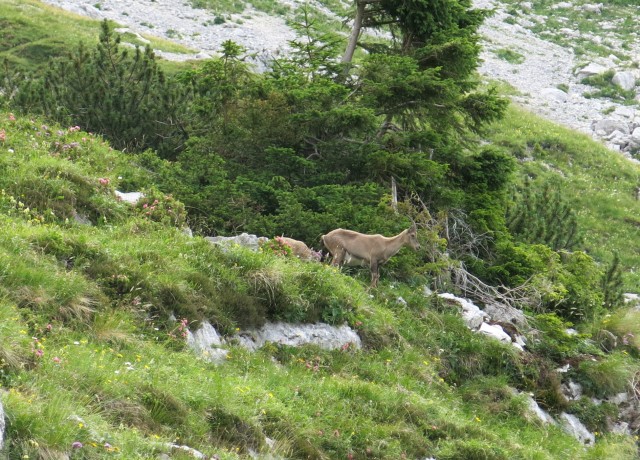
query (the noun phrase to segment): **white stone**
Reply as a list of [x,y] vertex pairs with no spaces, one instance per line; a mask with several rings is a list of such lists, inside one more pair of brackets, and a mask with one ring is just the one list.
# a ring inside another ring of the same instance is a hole
[[140,199],[144,197],[144,194],[141,192],[121,192],[117,190],[115,190],[115,194],[117,198],[123,201],[133,204],[137,203]]
[[579,81],[587,77],[596,75],[600,75],[606,73],[609,69],[609,67],[604,66],[600,64],[592,62],[578,71],[576,72],[576,76]]
[[561,425],[566,432],[574,437],[585,445],[593,445],[595,442],[595,435],[588,430],[575,415],[563,412],[560,416]]
[[620,405],[629,401],[629,395],[627,392],[623,392],[615,395],[607,399],[607,401],[611,403],[616,405]]
[[564,91],[557,88],[546,88],[542,90],[541,94],[545,97],[549,99],[554,101],[563,103],[568,100],[568,94]]
[[530,411],[541,421],[545,424],[551,424],[555,426],[556,422],[550,414],[542,409],[538,404],[533,397],[529,395],[525,395],[526,400],[528,404]]
[[337,327],[322,323],[310,324],[294,324],[278,322],[265,324],[261,329],[244,331],[232,336],[240,345],[250,350],[256,350],[268,343],[272,343],[293,346],[299,346],[307,344],[313,344],[325,349],[337,349],[350,345],[360,349],[362,345],[361,340],[357,333],[347,325]]
[[566,397],[571,400],[576,400],[580,398],[583,394],[582,387],[580,384],[573,381],[570,381],[562,385],[562,388],[564,392]]
[[527,320],[525,314],[520,310],[505,304],[499,303],[496,302],[485,306],[483,311],[495,322],[504,323],[509,323],[519,327],[523,327],[527,325]]
[[463,320],[469,329],[477,329],[482,325],[486,315],[480,308],[467,299],[458,297],[450,293],[443,293],[438,295],[439,297],[454,301],[461,307]]
[[581,9],[586,12],[596,13],[597,14],[601,14],[603,6],[603,5],[604,4],[601,3],[597,4],[588,4],[582,5]]
[[628,91],[634,89],[636,85],[636,80],[635,76],[632,72],[626,71],[622,71],[620,72],[616,72],[612,79],[612,83],[613,83],[624,90]]
[[512,342],[511,338],[503,329],[500,325],[491,325],[486,323],[482,323],[480,327],[478,332],[506,343],[510,343]]
[[215,364],[219,364],[223,362],[228,354],[228,350],[219,348],[223,346],[223,341],[210,323],[205,321],[197,331],[193,333],[187,329],[186,341],[188,346],[200,357]]
[[606,136],[611,134],[615,131],[618,131],[624,134],[630,134],[630,128],[628,122],[608,118],[596,121],[593,126],[593,130],[597,133],[603,133],[600,135]]
[[630,436],[632,433],[630,428],[629,423],[622,421],[616,423],[612,426],[611,431],[614,434]]
[[259,237],[251,234],[243,233],[239,235],[230,237],[221,236],[211,237],[205,237],[206,240],[213,244],[216,244],[226,248],[236,245],[246,247],[254,251],[258,251],[261,243],[269,239],[265,237]]

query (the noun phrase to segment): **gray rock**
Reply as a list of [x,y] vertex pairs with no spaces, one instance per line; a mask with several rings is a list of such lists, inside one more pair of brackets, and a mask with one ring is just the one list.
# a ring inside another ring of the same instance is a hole
[[227,349],[220,348],[225,344],[211,324],[207,322],[203,322],[200,328],[193,333],[187,329],[186,341],[188,346],[200,357],[215,364],[220,364],[224,362],[229,352]]
[[519,328],[527,326],[527,320],[525,314],[520,310],[505,304],[497,303],[489,304],[484,307],[484,311],[493,321],[501,323],[509,323]]
[[619,435],[624,435],[629,436],[632,434],[629,423],[625,422],[618,422],[613,424],[611,428],[611,433]]
[[609,67],[596,63],[592,62],[586,66],[576,72],[576,78],[580,81],[587,77],[604,74],[609,70]]
[[557,88],[546,88],[542,90],[541,94],[545,97],[552,100],[563,103],[568,100],[568,94],[564,91]]
[[123,201],[133,204],[137,203],[144,195],[142,192],[121,192],[117,190],[114,192],[117,198]]
[[550,414],[542,409],[538,404],[533,397],[529,395],[525,395],[526,400],[530,411],[544,424],[549,424],[554,425],[557,423]]
[[563,393],[569,400],[577,400],[582,396],[583,392],[582,386],[578,383],[571,381],[569,381],[561,386]]
[[299,346],[307,344],[312,344],[328,350],[335,349],[350,345],[354,346],[359,349],[362,345],[361,340],[357,333],[347,325],[336,327],[322,323],[310,324],[292,324],[280,322],[265,324],[261,329],[243,331],[232,337],[237,340],[240,345],[250,350],[256,350],[268,343],[272,343],[293,346]]
[[512,341],[511,337],[504,330],[500,325],[491,325],[483,322],[478,331],[483,334],[496,339],[502,342],[507,343],[511,343]]
[[593,445],[595,442],[595,438],[594,434],[588,431],[588,430],[580,421],[576,416],[563,412],[560,416],[560,421],[561,425],[566,432],[581,442],[586,445]]
[[206,240],[213,244],[216,244],[226,248],[236,245],[246,247],[257,252],[262,242],[268,241],[268,238],[263,237],[259,237],[245,233],[241,233],[243,234],[231,237],[218,236],[214,237],[205,237]]
[[440,297],[455,302],[461,307],[463,320],[468,327],[475,330],[479,329],[487,316],[480,308],[467,299],[458,297],[449,293],[443,293],[438,295]]
[[622,71],[620,72],[616,72],[612,79],[612,83],[623,89],[628,91],[634,89],[636,85],[636,80],[635,76],[632,72],[626,71]]
[[582,11],[599,14],[603,13],[602,12],[603,7],[603,3],[598,3],[600,4],[585,4],[581,6]]
[[611,135],[614,131],[618,131],[623,134],[630,134],[630,128],[628,123],[623,121],[611,119],[603,119],[598,121],[593,124],[593,129],[598,135],[605,136]]

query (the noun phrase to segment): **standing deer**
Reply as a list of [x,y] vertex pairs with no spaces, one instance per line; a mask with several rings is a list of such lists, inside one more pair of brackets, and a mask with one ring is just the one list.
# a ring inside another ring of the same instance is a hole
[[403,247],[408,246],[415,250],[421,249],[417,237],[417,229],[415,222],[410,228],[393,237],[386,237],[378,234],[372,235],[362,234],[354,231],[343,229],[336,229],[321,237],[323,243],[333,257],[332,264],[337,266],[348,265],[352,266],[356,265],[369,266],[371,271],[371,287],[376,287],[379,277],[379,267],[385,263]]

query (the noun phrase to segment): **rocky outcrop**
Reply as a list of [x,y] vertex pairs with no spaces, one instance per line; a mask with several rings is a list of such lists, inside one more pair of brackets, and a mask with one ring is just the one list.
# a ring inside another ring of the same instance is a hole
[[186,341],[188,346],[200,357],[215,364],[221,364],[227,357],[229,351],[223,348],[224,343],[222,338],[218,334],[214,327],[208,322],[203,322],[200,327],[195,332],[187,331]]
[[205,237],[205,240],[209,241],[210,243],[218,245],[226,249],[235,245],[246,247],[254,251],[258,251],[261,243],[268,241],[268,238],[245,233],[240,235],[229,237],[220,236],[212,237]]
[[279,322],[277,323],[268,323],[258,330],[244,331],[237,334],[233,337],[242,346],[250,350],[255,350],[270,342],[271,343],[292,346],[299,346],[307,344],[312,344],[328,350],[339,349],[347,346],[362,347],[361,340],[357,333],[347,325],[337,327],[322,323],[310,324],[292,324]]
[[477,332],[505,343],[508,343],[522,351],[526,345],[526,340],[524,336],[519,330],[527,328],[527,323],[524,314],[520,311],[502,304],[494,304],[485,306],[484,310],[481,309],[468,299],[462,298],[449,293],[442,293],[437,296],[447,301],[460,307],[462,319],[469,328]]
[[362,348],[362,342],[357,333],[347,325],[333,326],[322,323],[310,324],[268,323],[259,329],[253,329],[241,331],[225,340],[221,337],[210,323],[205,320],[196,331],[187,331],[186,340],[188,346],[198,357],[218,365],[225,361],[229,352],[228,348],[230,344],[237,344],[249,350],[254,351],[269,343],[292,346],[315,345],[321,348],[330,350],[348,347]]
[[595,435],[588,430],[574,414],[562,413],[560,416],[560,424],[565,431],[586,445],[594,445],[595,441]]

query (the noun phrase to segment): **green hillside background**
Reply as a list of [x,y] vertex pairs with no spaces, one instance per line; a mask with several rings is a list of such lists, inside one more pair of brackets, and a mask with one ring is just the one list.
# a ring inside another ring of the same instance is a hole
[[[483,19],[465,3],[436,2],[445,19],[434,23],[426,1],[410,3],[408,12],[382,1],[394,31],[406,39],[400,43],[374,43],[347,68],[335,63],[345,45],[309,22],[301,24],[302,45],[268,74],[255,74],[242,59],[242,48],[226,42],[220,59],[178,64],[155,59],[151,50],[125,48],[110,24],[90,21],[32,1],[0,0],[0,81],[0,395],[6,418],[3,459],[194,458],[195,452],[217,459],[272,458],[311,459],[637,459],[637,432],[620,436],[609,429],[620,416],[618,407],[602,400],[623,392],[637,394],[640,313],[622,295],[640,291],[637,206],[638,166],[581,134],[559,127],[507,103],[507,89],[479,80],[475,72],[477,53],[475,29]],[[404,249],[382,268],[380,286],[370,289],[368,270],[298,260],[272,240],[258,252],[239,247],[224,251],[203,237],[246,232],[270,238],[284,233],[320,250],[320,235],[338,227],[388,235],[398,233],[416,221],[423,249],[416,253]],[[465,296],[451,274],[459,269],[504,292],[524,292],[518,303],[528,317],[526,352],[473,332],[464,325],[458,307],[437,296],[442,291]],[[251,353],[229,338],[271,322],[349,324],[364,344],[330,351],[313,346],[292,347],[271,343]],[[226,361],[219,366],[197,357],[185,344],[186,328],[195,331],[205,320],[230,341]],[[587,448],[557,425],[544,425],[529,409],[528,395],[550,414],[573,413],[597,436],[595,445]],[[583,385],[584,397],[570,402],[560,387],[570,379]],[[117,199],[115,192],[143,191],[145,197],[133,205]],[[398,183],[399,202],[395,210],[390,193],[392,176]],[[152,48],[176,51],[177,45],[153,40]],[[417,25],[406,19],[418,11],[425,20]]]

